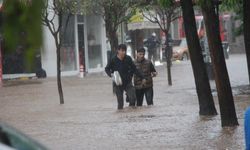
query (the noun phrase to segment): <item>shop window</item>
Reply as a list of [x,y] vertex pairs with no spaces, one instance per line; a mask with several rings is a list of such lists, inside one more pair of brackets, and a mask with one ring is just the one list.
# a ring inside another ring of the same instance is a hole
[[61,33],[63,36],[62,40],[61,57],[61,70],[64,71],[73,71],[77,69],[76,60],[76,56],[75,39],[75,20],[73,15],[71,15],[68,21],[67,28],[65,28],[66,25],[67,15],[64,15],[62,18],[63,26],[61,32]]
[[87,35],[88,53],[89,69],[103,68],[102,51],[102,33],[102,21],[100,16],[96,16],[92,15],[94,16],[89,16],[87,19]]

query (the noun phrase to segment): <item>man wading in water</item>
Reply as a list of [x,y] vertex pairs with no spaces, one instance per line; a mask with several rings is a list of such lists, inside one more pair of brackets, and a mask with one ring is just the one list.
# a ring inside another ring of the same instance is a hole
[[[146,84],[146,80],[142,73],[137,70],[135,65],[133,62],[131,57],[127,55],[126,56],[126,52],[127,48],[125,44],[121,44],[118,46],[117,55],[112,58],[105,68],[105,71],[109,77],[117,78],[117,76],[120,76],[121,80],[122,81],[114,84],[115,91],[117,98],[118,105],[118,109],[123,109],[124,103],[123,95],[125,90],[129,99],[129,106],[134,107],[137,100],[136,99],[135,89],[133,85],[132,84],[132,80],[133,74],[135,74],[140,78],[142,79],[142,84]],[[115,77],[114,75],[115,72]]]

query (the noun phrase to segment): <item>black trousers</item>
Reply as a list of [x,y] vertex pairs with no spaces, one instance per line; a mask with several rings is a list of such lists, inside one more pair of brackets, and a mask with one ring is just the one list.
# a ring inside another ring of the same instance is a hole
[[151,60],[153,56],[153,64],[157,59],[157,49],[155,48],[148,51],[148,59]]
[[137,102],[136,101],[137,106],[142,106],[143,104],[143,99],[145,94],[147,105],[153,105],[153,87],[149,87],[151,88],[137,89],[136,88],[136,92]]
[[130,83],[124,86],[116,86],[115,84],[115,91],[117,98],[118,105],[118,109],[123,109],[124,104],[124,100],[123,96],[125,90],[126,91],[128,99],[129,99],[129,106],[135,106],[136,100],[137,102],[135,91],[134,85],[133,87],[132,83]]

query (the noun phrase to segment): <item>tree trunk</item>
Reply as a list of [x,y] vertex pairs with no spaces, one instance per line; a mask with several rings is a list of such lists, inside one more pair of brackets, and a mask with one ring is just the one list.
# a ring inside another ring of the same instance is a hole
[[202,5],[202,11],[204,18],[208,40],[211,57],[215,76],[215,80],[217,89],[220,108],[221,115],[222,127],[227,126],[234,126],[238,125],[237,117],[236,115],[234,102],[230,83],[228,73],[226,66],[223,50],[220,37],[219,26],[219,17],[216,15],[214,7],[211,3],[210,5]]
[[250,6],[250,1],[248,0],[243,0],[243,18],[244,26],[243,24],[244,28],[244,35],[245,47],[247,62],[248,70],[249,82],[250,84],[250,20],[249,15],[250,17],[250,10],[249,12]]
[[111,49],[111,50],[108,62],[109,62],[116,53],[116,51],[118,47],[118,38],[116,32],[110,31],[106,28],[106,32],[110,43]]
[[64,104],[64,99],[62,87],[61,80],[61,59],[60,54],[61,56],[60,51],[61,47],[58,41],[57,35],[56,37],[54,37],[56,40],[56,45],[57,61],[57,81],[59,96],[60,100],[60,104]]
[[195,17],[194,13],[192,0],[181,0],[181,4],[182,10],[185,29],[185,32],[187,40],[191,63],[192,64],[193,72],[195,80],[196,90],[198,96],[199,104],[199,110],[200,108],[199,114],[202,115],[217,115],[217,111],[216,110],[211,92],[211,90],[205,64],[203,58],[202,51],[197,33],[197,31]]
[[115,52],[117,50],[118,46],[118,38],[116,32],[117,31],[111,31],[107,32],[109,33],[109,38],[111,46],[112,53],[113,52]]
[[173,48],[169,47],[167,48],[166,46],[165,52],[168,52],[166,53],[167,57],[166,55],[167,66],[167,70],[168,80],[168,85],[171,86],[172,86],[172,81],[171,70],[171,66],[172,52],[171,53],[172,49]]
[[171,51],[169,50],[171,50],[170,48],[167,52],[168,54],[167,63],[167,67],[168,81],[168,85],[171,86],[172,86],[172,82],[171,69]]
[[172,48],[169,44],[170,40],[169,42],[169,36],[168,38],[169,34],[168,36],[168,31],[163,32],[165,33],[166,43],[165,42],[166,46],[165,49],[165,53],[167,65],[167,71],[168,85],[171,86],[172,86],[172,81],[171,70],[171,66],[172,52]]
[[[110,60],[107,61],[110,61],[111,60],[112,56],[114,56],[118,47],[118,37],[116,33],[117,29],[117,28],[113,21],[112,20],[112,15],[111,17],[109,13],[107,13],[104,18],[105,24],[105,26],[107,37],[110,43],[111,49],[110,55],[109,58]],[[104,8],[105,10],[105,12],[109,12],[110,11],[109,8]]]
[[143,40],[144,38],[144,34],[142,30],[136,30],[135,34],[136,32],[136,45],[135,50],[137,50],[144,46]]

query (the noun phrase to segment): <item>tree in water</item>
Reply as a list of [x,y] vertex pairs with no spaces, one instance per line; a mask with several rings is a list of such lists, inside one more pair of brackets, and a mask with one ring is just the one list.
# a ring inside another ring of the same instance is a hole
[[233,96],[230,83],[227,69],[224,56],[223,49],[220,36],[219,25],[219,18],[217,13],[216,15],[216,6],[212,0],[200,0],[200,4],[204,18],[207,36],[208,38],[209,48],[211,55],[212,62],[214,70],[216,86],[217,88],[219,102],[221,115],[222,126],[234,126],[238,125]]
[[193,4],[192,0],[181,0],[181,4],[184,23],[186,37],[192,65],[194,77],[195,79],[196,89],[198,97],[200,109],[199,113],[201,114],[199,115],[217,115],[217,112],[214,103],[212,95],[208,77],[205,64],[204,61],[197,31],[195,17],[193,8]]
[[250,13],[249,8],[250,10],[250,1],[248,0],[243,0],[243,26],[244,36],[245,48],[247,60],[248,72],[249,80],[249,84],[250,82],[250,19],[249,17]]
[[[61,50],[64,37],[66,32],[70,17],[74,14],[78,13],[79,11],[78,10],[84,5],[82,5],[76,0],[69,1],[67,0],[51,0],[53,1],[48,0],[44,0],[44,3],[42,17],[42,21],[43,25],[47,27],[52,35],[53,36],[56,47],[56,51],[57,59],[56,58],[57,64],[57,81],[59,96],[60,100],[60,104],[64,104],[64,99],[62,87],[61,78]],[[64,17],[65,21],[62,21]]]
[[169,40],[172,39],[168,36],[170,36],[169,31],[171,26],[171,22],[179,18],[180,10],[179,12],[180,3],[175,1],[176,0],[159,0],[157,1],[151,1],[151,3],[146,5],[146,7],[141,7],[141,11],[144,17],[150,21],[150,22],[158,24],[161,30],[164,32],[166,41],[165,42],[165,52],[167,64],[167,71],[168,85],[172,85],[171,66],[172,53],[172,49],[170,45],[168,44],[172,41]]
[[250,84],[250,19],[248,16],[250,15],[249,8],[250,6],[249,1],[245,0],[224,0],[222,4],[223,4],[223,9],[229,10],[235,12],[236,17],[234,18],[239,21],[240,21],[240,25],[235,30],[235,34],[236,36],[244,34],[245,50],[246,54],[248,71],[249,82]]

